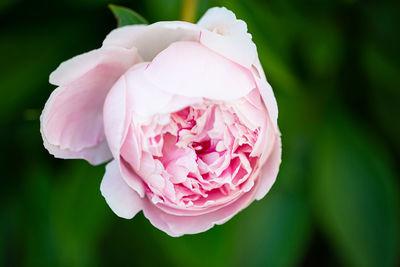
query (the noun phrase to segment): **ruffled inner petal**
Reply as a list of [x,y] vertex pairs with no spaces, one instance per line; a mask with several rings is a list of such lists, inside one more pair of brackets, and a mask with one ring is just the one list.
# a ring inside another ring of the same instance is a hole
[[[142,178],[146,185],[146,193],[148,198],[162,209],[166,207],[185,210],[189,208],[200,213],[206,210],[221,208],[252,188],[259,173],[260,159],[263,153],[251,153],[259,146],[260,138],[265,137],[266,126],[268,119],[266,111],[261,102],[259,93],[252,91],[248,96],[229,102],[204,99],[202,103],[197,103],[169,114],[155,114],[147,124],[138,124],[133,116],[128,136],[121,150],[121,157],[130,162],[135,172]],[[139,143],[142,151],[137,151]],[[135,153],[139,154],[132,158]]]

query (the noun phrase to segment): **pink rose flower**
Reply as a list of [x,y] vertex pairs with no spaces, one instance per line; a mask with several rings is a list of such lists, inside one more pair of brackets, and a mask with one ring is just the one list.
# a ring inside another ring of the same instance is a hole
[[82,54],[63,63],[50,75],[50,82],[58,86],[48,100],[41,116],[41,131],[45,147],[57,158],[82,158],[95,165],[108,161],[100,189],[111,209],[120,217],[131,218],[141,210],[153,225],[172,236],[198,233],[225,222],[256,199],[262,199],[275,181],[281,160],[281,142],[277,122],[278,110],[273,91],[267,82],[245,22],[237,19],[233,13],[225,8],[210,8],[197,24],[178,21],[120,27],[112,31],[105,39],[101,48]]

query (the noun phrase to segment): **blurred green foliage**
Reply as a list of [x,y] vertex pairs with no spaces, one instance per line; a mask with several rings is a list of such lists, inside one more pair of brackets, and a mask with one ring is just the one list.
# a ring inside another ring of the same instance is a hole
[[[400,93],[400,36],[398,32],[400,21],[398,1],[325,0],[321,1],[253,0],[198,0],[198,18],[211,6],[226,6],[247,22],[269,81],[274,89],[280,109],[279,122],[283,140],[283,159],[280,174],[270,193],[262,200],[254,203],[231,220],[202,234],[172,238],[155,228],[140,214],[132,220],[124,220],[113,214],[100,194],[99,187],[105,165],[94,167],[81,160],[66,161],[55,159],[43,148],[39,130],[40,111],[54,87],[48,84],[48,75],[60,62],[80,53],[99,47],[105,35],[117,25],[107,6],[109,0],[72,0],[46,1],[0,0],[0,53],[1,57],[0,88],[0,105],[2,185],[0,189],[0,266],[147,266],[151,265],[174,266],[397,266],[399,262],[399,225]],[[151,22],[179,19],[182,2],[178,0],[164,0],[120,1],[116,0],[111,3],[129,7],[137,11]]]

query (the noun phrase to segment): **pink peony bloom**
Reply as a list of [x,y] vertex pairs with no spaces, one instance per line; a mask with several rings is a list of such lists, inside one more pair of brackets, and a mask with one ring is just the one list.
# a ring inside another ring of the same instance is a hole
[[51,95],[45,106],[41,118],[41,131],[45,147],[57,158],[82,158],[94,165],[109,161],[100,189],[111,209],[120,217],[132,218],[141,210],[153,225],[172,236],[203,232],[215,225],[224,223],[254,200],[263,198],[275,181],[281,160],[281,142],[277,122],[278,110],[273,91],[267,82],[245,22],[238,20],[232,12],[224,8],[212,8],[195,24],[179,21],[127,26],[113,30],[105,39],[101,48],[75,57],[61,64],[50,76],[50,82],[58,87]]

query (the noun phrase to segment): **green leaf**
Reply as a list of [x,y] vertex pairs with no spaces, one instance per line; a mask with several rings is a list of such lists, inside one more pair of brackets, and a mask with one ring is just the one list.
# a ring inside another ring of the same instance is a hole
[[312,193],[316,209],[315,214],[325,232],[331,240],[333,245],[347,266],[395,266],[397,261],[399,225],[398,188],[390,163],[376,140],[370,137],[368,132],[358,128],[355,122],[350,120],[345,116],[336,114],[326,118],[326,126],[320,131],[316,145]]
[[116,5],[110,4],[108,6],[114,15],[117,20],[118,24],[118,27],[137,24],[148,24],[148,21],[140,15],[134,11],[128,8]]

